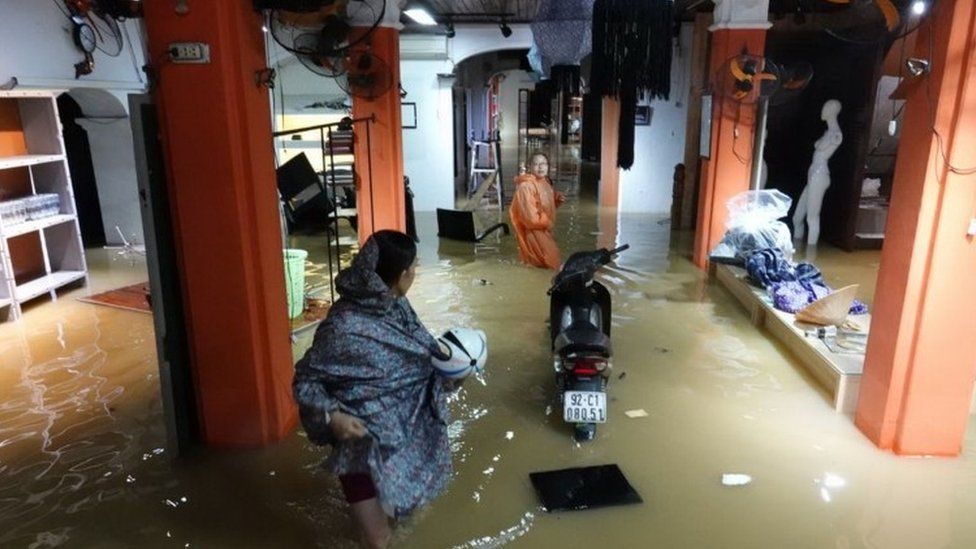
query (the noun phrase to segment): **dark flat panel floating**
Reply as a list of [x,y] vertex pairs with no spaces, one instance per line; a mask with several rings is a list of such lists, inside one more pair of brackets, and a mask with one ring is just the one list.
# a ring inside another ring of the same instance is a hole
[[495,224],[480,234],[476,232],[473,212],[462,210],[452,210],[437,208],[438,237],[469,242],[479,242],[496,230],[502,230],[505,235],[511,234],[507,224],[503,223]]
[[541,499],[544,507],[549,512],[579,510],[609,506],[642,503],[642,499],[630,484],[618,466],[614,464],[543,472],[530,473],[530,479]]

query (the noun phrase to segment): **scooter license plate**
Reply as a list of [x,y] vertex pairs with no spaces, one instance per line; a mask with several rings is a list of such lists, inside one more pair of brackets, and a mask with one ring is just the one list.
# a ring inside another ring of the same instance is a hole
[[564,393],[564,421],[572,423],[605,423],[607,415],[606,394],[602,392],[586,391],[568,391]]

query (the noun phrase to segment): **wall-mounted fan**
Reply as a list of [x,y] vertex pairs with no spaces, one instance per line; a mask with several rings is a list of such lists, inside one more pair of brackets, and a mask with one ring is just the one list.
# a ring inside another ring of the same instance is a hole
[[366,49],[352,53],[346,61],[346,71],[344,77],[339,79],[339,85],[351,96],[368,100],[372,100],[390,90],[394,84],[393,74],[387,63]]
[[72,37],[76,46],[85,56],[84,60],[74,65],[76,78],[89,74],[94,71],[94,59],[93,54],[97,50],[111,57],[116,57],[121,54],[124,44],[122,31],[117,19],[116,11],[120,9],[119,2],[115,0],[56,0],[55,4],[72,23]]
[[96,49],[109,56],[116,57],[121,54],[124,44],[122,30],[114,14],[118,3],[107,0],[64,0],[62,11],[75,25],[88,25],[94,32]]
[[813,76],[813,67],[808,63],[799,63],[787,66],[778,64],[764,57],[744,53],[731,58],[719,68],[714,77],[712,87],[715,93],[726,100],[741,104],[755,104],[761,98],[768,98],[771,104],[781,104],[798,95],[809,83]]
[[840,40],[853,43],[870,44],[889,42],[913,32],[932,9],[935,0],[772,0],[772,11],[781,14],[792,12],[796,23],[814,22],[828,34]]
[[336,3],[327,8],[308,13],[273,10],[270,15],[270,29],[272,36],[277,43],[296,56],[300,63],[313,73],[334,78],[344,74],[344,60],[348,38],[351,29],[347,23],[343,5]]
[[798,97],[809,84],[814,76],[814,70],[812,65],[808,62],[801,62],[788,65],[778,65],[779,81],[779,86],[769,98],[771,105],[780,105],[788,102]]
[[723,64],[716,73],[713,82],[713,91],[724,98],[742,104],[755,104],[761,96],[769,97],[778,89],[780,78],[778,67],[768,61],[763,57],[744,53],[731,58]]
[[[323,0],[317,3],[306,0],[288,0],[284,2],[265,0],[266,4],[286,4],[295,8],[305,6],[300,12],[281,9],[270,9],[269,14],[270,31],[274,40],[287,51],[295,55],[300,62],[313,73],[332,78],[345,78],[348,71],[349,59],[353,51],[367,47],[372,33],[379,25],[386,10],[386,0],[377,9],[369,2],[350,2],[346,0]],[[374,21],[367,31],[353,38],[349,21],[353,19]],[[355,54],[357,63],[361,65],[369,65],[372,58],[362,61],[359,54]],[[341,84],[345,90],[354,84]],[[370,72],[370,78],[377,79]]]

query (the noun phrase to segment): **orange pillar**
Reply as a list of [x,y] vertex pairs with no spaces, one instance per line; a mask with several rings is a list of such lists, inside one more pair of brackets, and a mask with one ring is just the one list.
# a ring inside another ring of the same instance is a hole
[[[293,368],[286,309],[282,246],[271,139],[271,118],[267,89],[255,84],[255,72],[266,66],[261,17],[248,2],[237,0],[211,0],[207,2],[189,2],[189,13],[178,15],[172,2],[144,2],[150,54],[156,72],[155,99],[158,106],[177,251],[182,273],[183,297],[200,426],[204,444],[217,447],[256,447],[282,439],[291,431],[298,420],[290,389]],[[208,64],[174,64],[166,60],[170,43],[191,41],[208,43],[211,58]]]
[[[697,224],[693,256],[694,263],[701,268],[706,268],[709,253],[724,236],[727,215],[726,202],[738,193],[749,189],[751,174],[751,158],[757,106],[740,104],[714,94],[712,112],[710,158],[702,160]],[[746,51],[760,56],[764,53],[766,28],[733,29],[723,28],[712,32],[709,79],[713,79],[722,66],[731,58]]]
[[[401,103],[398,84],[400,80],[399,32],[395,28],[377,27],[359,50],[367,49],[386,64],[389,69],[392,86],[385,92],[373,99],[353,97],[353,117],[358,118],[375,117],[367,136],[366,125],[357,125],[354,150],[357,179],[357,197],[359,238],[361,243],[377,230],[390,229],[405,231],[406,223],[401,111]],[[353,34],[354,38],[367,32],[368,28],[357,28]]]
[[947,0],[936,3],[931,17],[920,30],[915,56],[930,60],[932,72],[909,93],[898,155],[890,211],[876,294],[875,307],[855,423],[878,447],[907,455],[958,455],[964,439],[976,371],[976,338],[974,334],[976,303],[976,240],[966,232],[976,213],[976,173],[948,168],[945,159],[956,168],[972,168],[976,163],[972,153],[976,148],[976,4],[969,0]]
[[619,99],[604,97],[602,101],[601,144],[601,167],[598,199],[600,208],[618,208],[619,202],[619,187],[620,169],[617,164],[618,158],[619,134],[619,125],[621,110]]

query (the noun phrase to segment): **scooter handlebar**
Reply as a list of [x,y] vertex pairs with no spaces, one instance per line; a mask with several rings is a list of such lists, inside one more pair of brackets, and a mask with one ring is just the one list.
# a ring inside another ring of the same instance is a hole
[[[598,269],[600,265],[604,265],[610,263],[614,256],[630,248],[630,244],[625,244],[612,250],[601,249],[594,252],[586,252],[591,258],[594,253],[599,254],[596,264],[591,266],[589,277]],[[547,292],[547,295],[551,295],[561,284],[575,277],[586,275],[587,271],[580,271],[569,274],[559,273],[554,280],[554,283]]]

